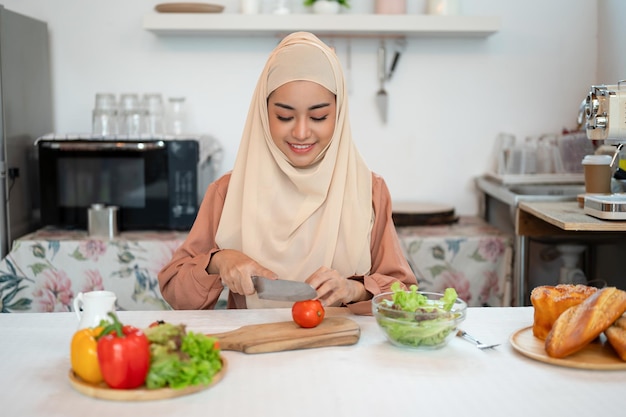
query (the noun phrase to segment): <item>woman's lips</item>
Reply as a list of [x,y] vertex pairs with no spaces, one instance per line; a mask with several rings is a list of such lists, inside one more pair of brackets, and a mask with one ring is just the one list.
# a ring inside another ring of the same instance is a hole
[[314,145],[315,144],[297,144],[289,143],[289,145],[292,151],[296,153],[306,153],[313,149]]

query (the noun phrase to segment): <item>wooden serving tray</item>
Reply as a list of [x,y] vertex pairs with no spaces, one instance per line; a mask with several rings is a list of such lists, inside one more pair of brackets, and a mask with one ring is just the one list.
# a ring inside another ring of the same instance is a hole
[[222,368],[213,378],[209,385],[205,385],[191,386],[180,389],[165,388],[157,389],[149,389],[142,387],[135,389],[114,389],[107,386],[104,382],[97,384],[90,383],[83,380],[75,374],[73,370],[69,370],[69,381],[73,388],[84,395],[100,399],[119,401],[146,401],[166,399],[188,395],[208,389],[219,382],[223,377],[227,368],[227,361],[222,357]]
[[532,326],[518,330],[511,336],[510,341],[514,349],[520,353],[530,358],[543,362],[559,366],[595,370],[626,370],[626,363],[620,359],[610,345],[601,341],[592,342],[581,350],[565,358],[560,359],[549,357],[545,351],[545,342],[533,335]]
[[185,2],[183,3],[164,3],[156,5],[155,8],[156,11],[162,13],[221,13],[224,9],[223,5],[210,4],[206,3]]

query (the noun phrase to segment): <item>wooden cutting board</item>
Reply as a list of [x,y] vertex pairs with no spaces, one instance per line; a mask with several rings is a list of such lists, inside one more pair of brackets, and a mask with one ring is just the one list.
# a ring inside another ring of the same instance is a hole
[[454,207],[443,204],[423,202],[396,202],[392,203],[392,216],[395,226],[399,227],[406,226],[424,226],[452,224],[458,221],[458,216],[456,216]]
[[213,334],[209,336],[218,338],[221,350],[229,350],[247,353],[262,353],[321,347],[351,345],[356,343],[360,337],[360,326],[354,321],[344,317],[326,317],[318,327],[310,328],[302,328],[292,321],[243,326],[235,330],[217,334]]

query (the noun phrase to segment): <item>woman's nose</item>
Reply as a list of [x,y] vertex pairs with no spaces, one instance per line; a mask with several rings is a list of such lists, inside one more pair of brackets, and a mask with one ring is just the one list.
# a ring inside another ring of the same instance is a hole
[[294,138],[302,140],[307,139],[310,135],[310,130],[308,124],[307,118],[297,119],[293,129],[292,134]]

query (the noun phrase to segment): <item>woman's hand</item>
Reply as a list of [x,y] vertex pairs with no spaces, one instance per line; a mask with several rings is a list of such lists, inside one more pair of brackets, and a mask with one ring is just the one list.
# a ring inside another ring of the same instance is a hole
[[235,293],[243,295],[251,295],[255,293],[255,289],[252,282],[251,277],[257,275],[273,279],[277,278],[275,273],[259,264],[251,258],[239,251],[230,249],[223,249],[213,255],[206,271],[211,274],[218,274],[222,280],[222,284],[228,287],[229,290]]
[[348,279],[342,276],[335,270],[325,267],[321,267],[305,281],[315,288],[318,294],[318,299],[320,299],[325,306],[338,306],[342,304],[347,304],[352,302],[361,301],[368,299],[368,294],[363,284],[357,280],[352,279]]

